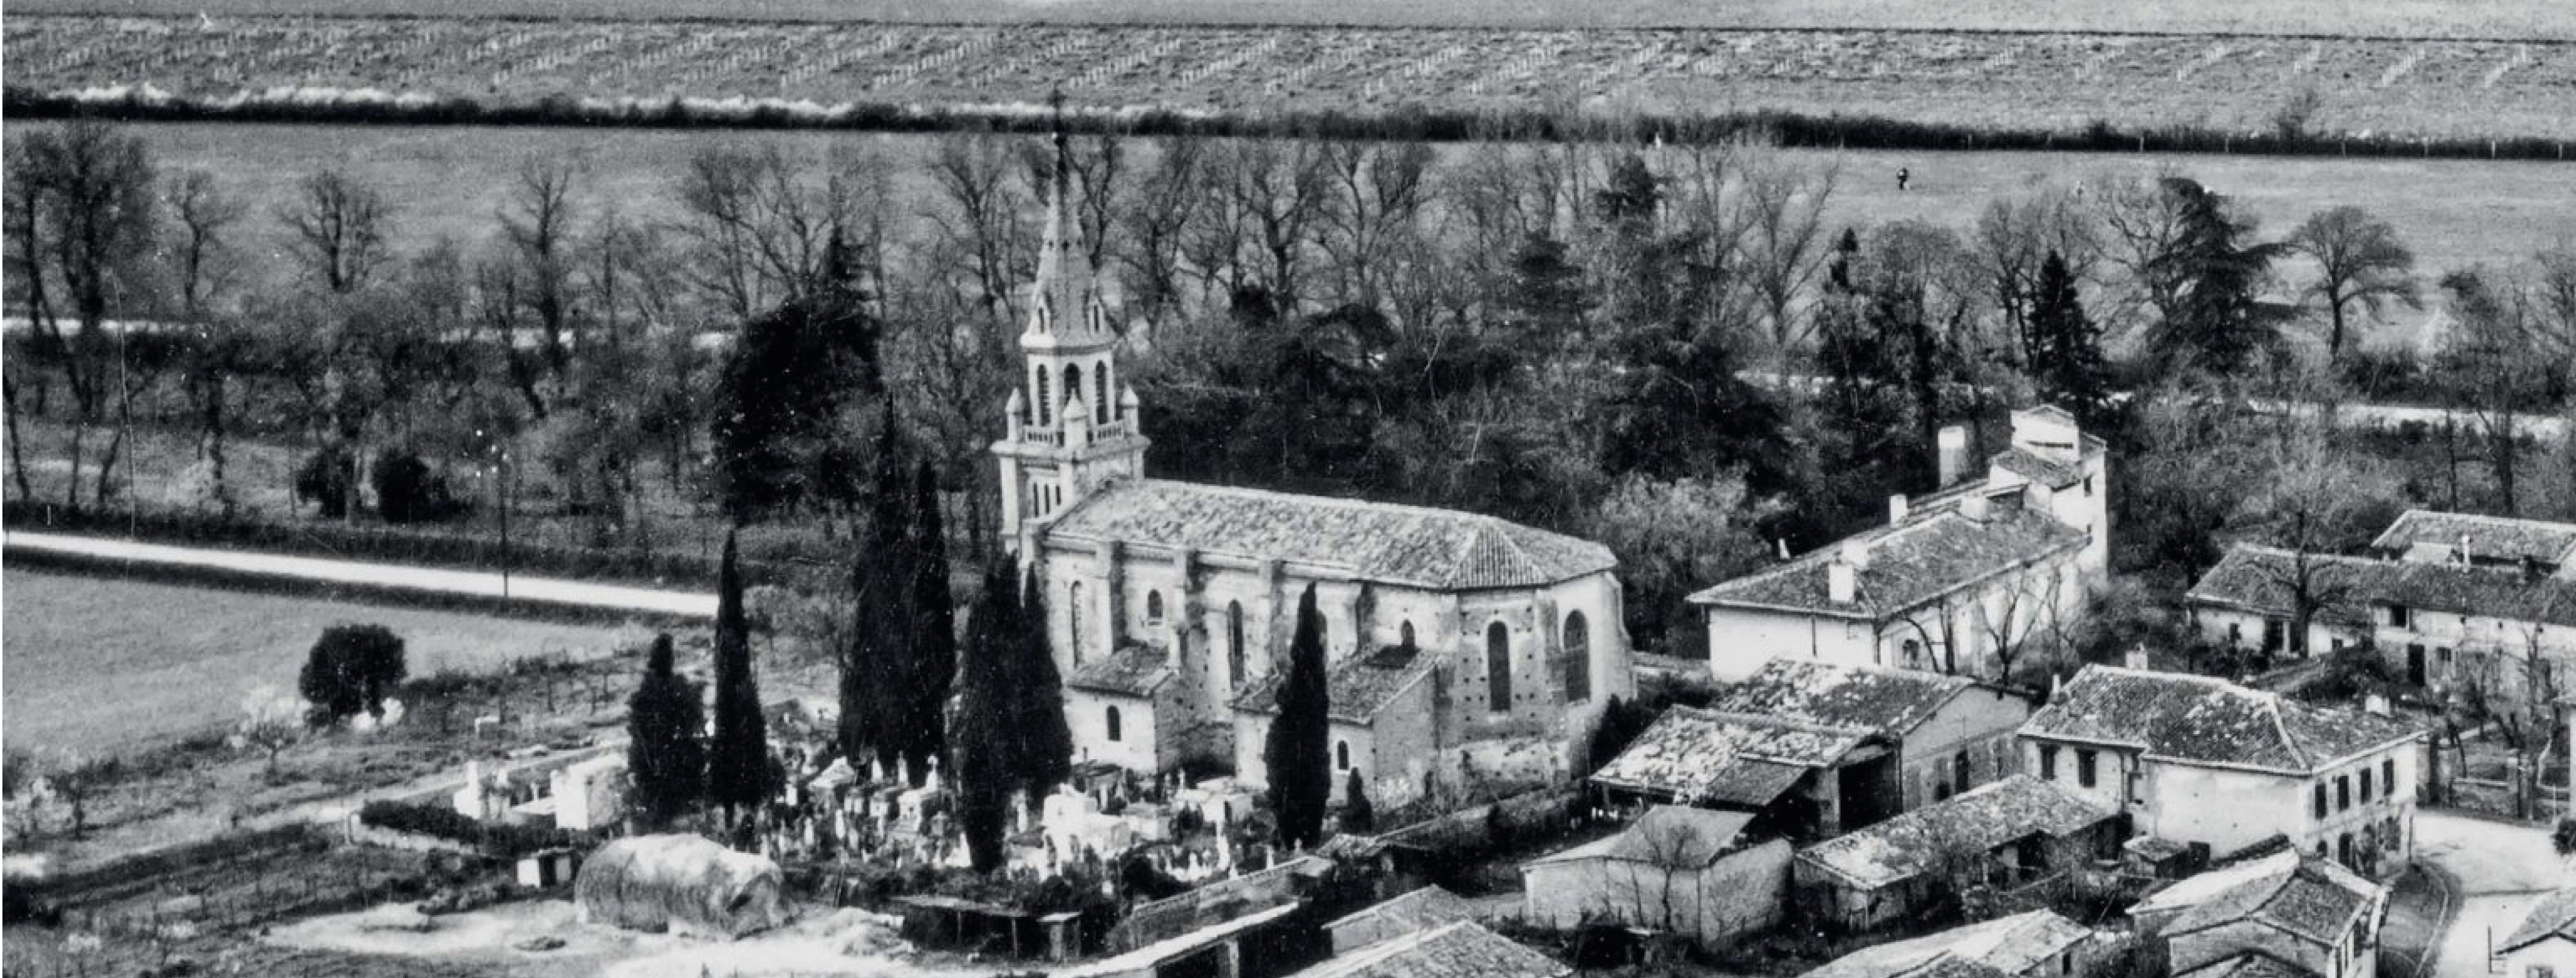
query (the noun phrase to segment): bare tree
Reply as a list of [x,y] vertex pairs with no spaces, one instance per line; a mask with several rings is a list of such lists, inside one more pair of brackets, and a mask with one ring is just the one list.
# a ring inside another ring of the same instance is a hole
[[1325,151],[1313,141],[1266,139],[1231,142],[1215,154],[1231,158],[1224,172],[1230,179],[1219,189],[1250,231],[1249,241],[1264,284],[1282,313],[1295,310],[1303,296],[1303,275],[1328,203],[1328,171]]
[[1207,142],[1183,139],[1163,142],[1152,166],[1143,172],[1128,204],[1117,212],[1120,246],[1115,252],[1126,273],[1123,277],[1130,302],[1129,312],[1149,328],[1160,325],[1177,312],[1181,300],[1183,239],[1199,204],[1200,161]]
[[947,257],[965,260],[974,273],[975,292],[987,320],[998,330],[1016,330],[1021,313],[1018,292],[1034,271],[1037,245],[1023,220],[1030,201],[1012,180],[1011,147],[1001,135],[979,134],[941,140],[930,169],[936,193],[932,220]]
[[2062,189],[2043,188],[2025,196],[1994,201],[1981,213],[1969,243],[1974,266],[1985,282],[1990,301],[2000,315],[2005,332],[2020,342],[2020,362],[2030,364],[2033,339],[2028,330],[2028,314],[2038,288],[2039,272],[2048,254],[2056,253],[2079,282],[2088,277],[2099,260],[2100,248],[2094,216],[2078,204],[2078,198]]
[[289,232],[288,247],[302,259],[308,273],[331,293],[348,294],[364,288],[394,258],[387,235],[395,212],[378,191],[339,168],[313,173],[299,182],[297,196],[277,209],[277,217]]
[[2471,723],[2490,724],[2516,755],[2515,786],[2518,817],[2538,815],[2539,772],[2545,768],[2547,753],[2560,742],[2566,715],[2560,702],[2568,694],[2569,666],[2550,650],[2540,625],[2519,625],[2512,636],[2482,648],[2462,648],[2459,653],[2463,663],[2458,690],[2466,717]]
[[2421,308],[2412,273],[2415,257],[2401,242],[2392,226],[2357,207],[2346,205],[2312,214],[2287,240],[2292,252],[2317,262],[2317,276],[2302,291],[2302,297],[2321,301],[2329,315],[2328,356],[2339,357],[2347,336],[2346,310],[2357,305],[2376,318],[2387,301],[2399,301],[2411,308]]
[[1415,227],[1432,201],[1434,151],[1426,144],[1341,141],[1327,144],[1323,151],[1330,203],[1322,209],[1321,247],[1331,260],[1335,292],[1330,301],[1377,305],[1400,248],[1418,244]]
[[280,689],[265,688],[252,691],[244,700],[243,715],[237,724],[233,739],[237,746],[261,751],[266,757],[266,774],[272,778],[276,775],[279,756],[285,749],[300,741],[307,728],[306,715],[307,705],[297,697]]
[[2548,342],[2536,331],[2531,298],[2517,279],[2474,268],[2445,275],[2440,283],[2448,296],[2457,326],[2456,338],[2445,358],[2455,395],[2481,423],[2498,495],[2498,509],[2507,516],[2519,513],[2518,479],[2525,435],[2520,426],[2524,410],[2539,403],[2547,385],[2549,364],[2533,354]]
[[[31,135],[8,159],[6,212],[9,298],[25,309],[31,328],[28,358],[63,378],[75,405],[65,501],[71,509],[79,509],[83,442],[112,399],[130,415],[130,400],[123,396],[130,372],[114,371],[132,350],[127,329],[110,344],[109,316],[145,312],[152,240],[157,236],[156,176],[140,137],[118,136],[105,122],[81,121]],[[41,373],[12,385],[14,394],[35,379],[34,410],[43,414],[50,384]],[[96,480],[103,489],[113,465],[113,451]],[[13,424],[19,406],[12,398]]]
[[1741,193],[1748,231],[1741,244],[1751,285],[1758,298],[1775,347],[1784,353],[1803,340],[1806,332],[1792,313],[1822,269],[1826,238],[1823,215],[1840,176],[1837,166],[1814,172],[1802,171],[1776,159],[1753,159],[1741,166]]
[[[1706,895],[1699,892],[1700,874],[1715,860],[1721,840],[1712,839],[1688,817],[1658,817],[1651,811],[1626,829],[1621,852],[1606,859],[1603,915],[1629,924],[1675,934],[1698,934]],[[1688,810],[1674,810],[1667,815],[1686,815]]]

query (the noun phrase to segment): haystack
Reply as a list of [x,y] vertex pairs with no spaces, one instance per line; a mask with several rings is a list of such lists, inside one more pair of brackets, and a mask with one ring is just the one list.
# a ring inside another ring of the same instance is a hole
[[628,929],[733,938],[784,924],[781,869],[768,858],[734,851],[697,835],[672,834],[626,838],[605,845],[581,865],[574,887],[580,919]]

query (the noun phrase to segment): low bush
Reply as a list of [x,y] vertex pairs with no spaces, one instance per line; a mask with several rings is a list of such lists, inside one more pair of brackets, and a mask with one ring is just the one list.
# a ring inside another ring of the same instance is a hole
[[404,640],[382,625],[354,624],[327,627],[312,649],[300,677],[299,690],[305,700],[318,706],[314,719],[321,724],[335,723],[364,711],[375,716],[383,716],[383,700],[407,675]]
[[378,456],[373,473],[379,515],[389,524],[406,524],[446,520],[462,514],[466,509],[454,495],[446,479],[415,453],[388,449]]
[[380,801],[370,802],[359,811],[360,823],[390,831],[410,833],[474,845],[493,857],[509,859],[548,849],[583,846],[588,836],[552,827],[486,823],[441,806]]

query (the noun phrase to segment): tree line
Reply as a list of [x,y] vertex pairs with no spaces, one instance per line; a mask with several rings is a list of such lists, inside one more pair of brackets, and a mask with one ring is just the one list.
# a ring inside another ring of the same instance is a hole
[[[2113,394],[2180,378],[2270,377],[2315,360],[2338,386],[2369,386],[2388,361],[2358,344],[2359,320],[2437,295],[2456,335],[2438,362],[2413,365],[2487,430],[2565,399],[2576,365],[2576,250],[2557,248],[2516,267],[2448,270],[2428,283],[2394,228],[2355,207],[2332,208],[2271,239],[2233,201],[2178,173],[2041,185],[1993,200],[1965,227],[1910,220],[1842,228],[1829,214],[1847,174],[1749,141],[1509,143],[1445,151],[1421,142],[1261,139],[1130,140],[1101,134],[1071,140],[1082,241],[1116,291],[1158,474],[1472,509],[1603,540],[1621,553],[1639,639],[1683,647],[1682,593],[1879,519],[1886,494],[1929,488],[1934,429],[1964,419],[1990,444],[2002,408],[2047,398],[2116,437],[2135,413]],[[396,247],[406,215],[360,172],[318,170],[263,214],[203,172],[163,173],[140,135],[76,121],[30,134],[9,160],[8,305],[25,323],[6,371],[14,491],[33,498],[22,418],[66,427],[66,507],[113,505],[135,421],[193,432],[205,506],[231,506],[226,444],[247,437],[302,445],[304,494],[323,512],[354,519],[365,482],[383,519],[434,518],[465,496],[435,483],[495,462],[520,466],[602,545],[648,546],[661,535],[648,500],[664,487],[727,523],[798,525],[885,543],[879,499],[938,495],[963,509],[940,530],[989,555],[996,490],[984,451],[1014,378],[1049,156],[1041,140],[998,133],[958,133],[914,161],[848,147],[803,154],[761,143],[708,149],[675,166],[654,207],[613,196],[574,160],[530,159],[496,196],[486,238]],[[2519,439],[2489,432],[2460,442],[2514,483]]]

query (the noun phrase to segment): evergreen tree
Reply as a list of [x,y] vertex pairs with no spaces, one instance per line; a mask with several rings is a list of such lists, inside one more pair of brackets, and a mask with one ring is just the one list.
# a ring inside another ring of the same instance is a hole
[[1072,738],[1063,708],[1062,680],[1051,653],[1041,584],[1033,571],[1025,577],[1021,605],[1021,647],[1015,661],[1022,670],[1013,687],[1020,705],[1020,716],[1014,726],[1023,741],[1017,765],[1017,783],[1034,803],[1069,778],[1073,749]]
[[[926,761],[942,752],[945,709],[957,669],[956,624],[937,480],[933,466],[925,460],[916,469],[912,499],[910,655],[903,672],[909,731],[901,750],[926,772]],[[1013,590],[1006,579],[1004,590]]]
[[981,591],[970,613],[954,704],[948,704],[948,753],[958,806],[959,821],[974,868],[987,872],[1003,864],[1009,794],[1018,778],[1016,753],[1018,717],[1013,715],[1019,695],[1013,688],[1012,663],[1026,650],[1025,627],[1017,589],[1005,564],[997,564],[984,575]]
[[726,513],[737,524],[826,507],[846,507],[858,501],[859,487],[852,455],[836,436],[847,424],[844,414],[876,403],[883,392],[876,324],[852,292],[835,288],[806,295],[745,323],[719,380],[711,427],[716,492]]
[[685,812],[696,802],[705,786],[706,764],[703,709],[698,688],[676,673],[673,641],[667,633],[655,636],[643,682],[629,700],[629,758],[634,806],[648,824],[664,824]]
[[884,418],[875,445],[875,473],[867,499],[869,512],[853,559],[852,598],[856,625],[841,656],[839,747],[855,766],[874,758],[891,771],[899,758],[910,757],[916,770],[928,755],[917,743],[906,664],[912,661],[917,630],[907,624],[914,620],[914,578],[918,552],[913,540],[914,518],[901,460],[903,454],[890,411]]
[[2078,294],[2074,278],[2059,254],[2052,250],[2044,261],[2032,295],[2027,327],[2031,335],[2031,376],[2043,402],[2067,407],[2089,430],[2101,422],[2109,406],[2110,382],[2097,326],[2089,319]]
[[1345,803],[1339,819],[1339,827],[1344,833],[1365,834],[1374,831],[1374,810],[1358,767],[1348,769],[1345,786]]
[[2282,243],[2247,243],[2255,227],[2231,214],[2224,197],[2185,177],[2166,177],[2161,184],[2180,229],[2173,245],[2149,259],[2145,271],[2159,294],[2167,297],[2162,320],[2149,338],[2154,357],[2165,366],[2195,365],[2225,374],[2249,367],[2255,354],[2275,349],[2286,310],[2266,305],[2258,299],[2268,280],[2272,263],[2286,251]]
[[739,569],[736,535],[729,530],[720,567],[718,614],[714,629],[715,721],[707,764],[709,800],[738,815],[767,800],[772,786],[764,717],[751,662],[751,647]]
[[1795,450],[1783,435],[1783,415],[1766,393],[1743,378],[1729,344],[1711,331],[1695,331],[1686,323],[1642,329],[1630,337],[1626,369],[1615,381],[1620,385],[1607,404],[1611,430],[1602,465],[1607,476],[1641,473],[1664,481],[1705,476],[1734,467],[1742,467],[1752,493],[1766,497],[1789,489],[1795,475]]
[[1569,341],[1584,325],[1584,312],[1588,305],[1582,282],[1583,269],[1569,260],[1566,246],[1550,236],[1534,233],[1512,256],[1505,312],[1510,330],[1517,340],[1551,347]]
[[1269,781],[1268,796],[1282,844],[1301,847],[1318,843],[1330,796],[1329,695],[1322,615],[1318,612],[1314,587],[1310,583],[1301,595],[1287,669],[1276,695],[1277,713],[1267,733],[1263,755]]

